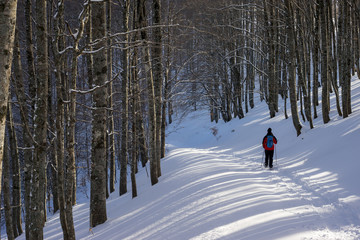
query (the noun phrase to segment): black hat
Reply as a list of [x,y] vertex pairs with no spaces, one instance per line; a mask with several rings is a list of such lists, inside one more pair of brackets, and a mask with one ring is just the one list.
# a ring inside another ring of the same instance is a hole
[[270,128],[268,128],[267,132],[270,133],[272,132],[272,129]]

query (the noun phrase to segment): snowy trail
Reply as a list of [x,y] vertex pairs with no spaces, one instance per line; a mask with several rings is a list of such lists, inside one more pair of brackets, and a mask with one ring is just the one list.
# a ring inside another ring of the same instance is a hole
[[[290,175],[279,166],[279,170],[260,169],[260,162],[254,158],[235,158],[230,154],[226,155],[223,151],[209,150],[204,151],[203,157],[198,149],[196,154],[190,150],[189,156],[185,156],[183,149],[182,153],[184,158],[196,155],[196,158],[204,158],[208,162],[204,168],[205,175],[218,178],[213,186],[211,181],[207,181],[207,191],[211,190],[216,197],[216,208],[202,212],[203,219],[200,219],[199,228],[202,232],[209,225],[209,230],[198,234],[196,228],[191,231],[193,235],[188,237],[195,239],[279,239],[283,237],[290,239],[303,239],[310,235],[316,239],[315,235],[324,239],[356,239],[355,236],[359,236],[359,227],[347,226],[341,226],[344,222],[344,217],[349,218],[340,208],[347,208],[336,202],[332,202],[311,188],[303,185],[300,181]],[[195,175],[200,175],[198,181],[203,181],[200,170],[192,171],[187,170],[188,177]],[[206,209],[207,202],[199,204],[196,208]],[[350,215],[350,222],[354,223],[355,216]],[[212,196],[207,192],[204,196]],[[216,228],[211,227],[218,224]],[[210,164],[212,170],[208,168]],[[215,171],[211,173],[207,171]]]
[[[132,200],[130,194],[120,198],[113,194],[108,201],[108,220],[106,224],[97,227],[90,232],[85,227],[88,205],[78,206],[84,210],[76,209],[77,239],[116,239],[182,240],[187,239],[199,240],[220,239],[264,240],[275,239],[321,239],[332,240],[339,239],[354,240],[360,238],[360,229],[359,212],[339,197],[340,188],[335,184],[336,180],[332,173],[327,173],[315,168],[299,168],[295,171],[290,167],[296,164],[294,160],[278,159],[278,166],[273,170],[261,168],[261,155],[257,148],[253,148],[251,155],[248,150],[242,153],[234,152],[232,148],[223,148],[218,146],[207,148],[170,147],[167,157],[162,161],[163,175],[160,179],[160,184],[150,187],[141,184],[149,181],[144,173],[139,176],[139,196]],[[60,239],[61,233],[55,238],[53,234],[61,229],[57,218],[54,227],[57,231],[48,231],[51,237],[45,239]],[[313,176],[307,181],[306,174]],[[316,183],[312,178],[319,175]]]
[[[177,148],[173,147],[168,153],[162,164],[164,175],[160,178],[161,183],[150,188],[141,184],[148,181],[145,173],[139,176],[139,188],[140,195],[132,200],[130,194],[121,197],[112,195],[108,201],[108,222],[95,228],[90,232],[86,226],[88,222],[88,204],[79,205],[75,207],[75,219],[77,239],[127,239],[176,240],[191,239],[195,240],[224,239],[260,240],[279,239],[328,239],[359,239],[360,234],[359,219],[351,207],[338,201],[335,197],[330,199],[319,190],[320,186],[306,184],[283,165],[279,164],[278,170],[271,170],[260,168],[261,159],[234,154],[231,149],[225,149],[214,147],[205,149],[195,148]],[[61,239],[61,230],[58,217],[54,217],[47,223],[45,239]]]
[[[112,193],[107,201],[108,222],[89,230],[89,199],[84,197],[74,208],[74,218],[76,239],[117,240],[121,239],[134,240],[144,239],[149,240],[211,240],[215,239],[228,240],[338,240],[360,240],[360,188],[358,188],[360,163],[358,156],[360,137],[360,80],[357,78],[352,81],[353,113],[346,120],[336,114],[334,97],[331,98],[332,107],[330,123],[323,125],[321,118],[314,120],[315,128],[310,130],[305,124],[301,136],[297,138],[291,119],[284,119],[281,113],[270,119],[268,115],[268,107],[263,103],[259,103],[244,119],[235,119],[227,123],[210,123],[207,112],[195,112],[178,124],[172,124],[168,129],[166,157],[162,161],[162,174],[157,185],[152,186],[144,168],[137,175],[138,198],[131,199],[131,184],[128,185],[129,193],[119,197],[118,192]],[[278,140],[275,170],[261,168],[262,152],[260,141],[270,126]],[[46,223],[44,231],[44,239],[51,240],[63,239],[59,216],[55,214]],[[25,239],[24,233],[17,239]]]

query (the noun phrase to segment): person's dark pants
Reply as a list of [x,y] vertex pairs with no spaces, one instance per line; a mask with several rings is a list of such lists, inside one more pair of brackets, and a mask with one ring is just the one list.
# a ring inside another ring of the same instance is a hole
[[265,150],[265,161],[264,165],[265,167],[269,166],[271,169],[273,166],[273,160],[274,150]]

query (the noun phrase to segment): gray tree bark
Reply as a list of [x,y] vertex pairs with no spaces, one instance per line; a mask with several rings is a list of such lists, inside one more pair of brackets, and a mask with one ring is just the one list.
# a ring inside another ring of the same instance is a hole
[[148,111],[149,117],[149,141],[150,163],[150,168],[151,182],[154,186],[158,181],[158,176],[157,169],[158,171],[157,160],[157,156],[156,133],[156,107],[155,94],[153,74],[149,48],[147,45],[147,34],[145,29],[144,29],[147,25],[146,20],[146,13],[145,0],[137,0],[137,12],[138,16],[137,23],[140,28],[144,28],[141,30],[141,38],[143,42],[142,51],[142,55],[145,67],[145,71],[147,78],[147,89],[149,109]]
[[285,0],[286,11],[287,33],[288,37],[289,53],[289,73],[288,77],[290,98],[291,110],[293,124],[296,130],[298,137],[301,133],[301,129],[302,127],[300,123],[298,112],[297,100],[296,89],[296,69],[295,71],[296,56],[294,26],[293,6],[291,0]]
[[46,162],[47,152],[46,154],[47,146],[47,124],[48,96],[48,48],[43,46],[48,46],[48,41],[47,20],[46,11],[47,7],[46,0],[36,0],[36,23],[37,21],[36,30],[36,46],[37,52],[36,57],[37,67],[36,82],[37,86],[36,93],[36,104],[34,122],[35,127],[34,132],[35,145],[33,166],[30,210],[32,220],[30,224],[30,228],[29,239],[43,239],[43,229],[45,218],[45,188],[44,184],[46,181]]
[[91,178],[90,201],[90,227],[94,227],[107,221],[106,204],[106,132],[107,100],[108,96],[106,87],[104,87],[107,77],[107,73],[108,69],[107,64],[107,56],[105,48],[106,42],[100,40],[106,36],[106,2],[92,2],[91,9],[92,37],[92,41],[98,41],[94,47],[93,60],[93,84],[97,87],[93,92],[93,122],[92,135]]
[[[112,58],[113,54],[112,53],[112,46],[111,48],[112,42],[109,37],[107,44],[108,49],[107,54],[108,60],[107,60],[109,68],[108,71],[108,81],[110,81],[108,88],[108,110],[109,108],[108,115],[108,137],[109,147],[107,148],[109,152],[109,170],[110,174],[109,179],[109,189],[110,193],[115,191],[115,154],[115,138],[114,127],[113,94],[112,71],[112,63],[113,65]],[[109,36],[111,33],[111,19],[112,3],[110,0],[107,4],[107,32]]]
[[[28,74],[28,81],[29,93],[31,100],[31,108],[29,113],[26,104],[26,100],[24,88],[23,84],[20,85],[18,84],[22,97],[22,101],[19,101],[24,104],[22,114],[22,121],[28,129],[33,126],[33,114],[34,114],[36,90],[35,73],[33,33],[32,22],[33,22],[32,5],[32,0],[25,0],[25,7],[24,11],[25,17],[25,26],[26,34],[25,43],[27,64]],[[25,208],[25,229],[26,239],[29,239],[31,217],[30,208],[31,177],[32,173],[33,165],[33,156],[34,152],[31,148],[33,147],[35,143],[34,141],[29,141],[34,137],[32,131],[28,130],[29,131],[23,132],[24,142],[24,146],[28,149],[24,151],[24,178],[25,192],[24,196]]]
[[[10,122],[9,120],[10,131],[9,138],[11,149],[12,160],[13,178],[13,210],[12,208],[13,213],[14,235],[15,238],[20,235],[21,235],[23,231],[22,227],[21,212],[21,183],[20,166],[18,148],[18,144],[14,125],[13,121],[13,117],[11,111],[11,105],[9,105],[9,114]],[[15,43],[13,57],[13,70],[14,68],[13,77],[13,84],[17,97],[20,97],[18,100],[21,106],[22,109],[24,101],[23,96],[24,95],[20,96],[18,89],[17,83],[20,83],[22,86],[23,76],[22,72],[23,72],[20,54],[19,42],[18,33],[18,30],[15,31]],[[25,130],[28,122],[23,122],[23,131],[26,135],[29,130]],[[31,144],[31,139],[28,139],[30,142]],[[25,141],[27,137],[23,140]]]
[[[3,151],[5,131],[6,121],[7,108],[9,92],[9,87],[13,54],[13,50],[15,33],[16,20],[17,0],[0,0],[0,6],[2,6],[0,9],[0,45],[2,49],[0,52],[0,111],[0,180],[2,176],[2,165]],[[0,193],[1,191],[1,185],[0,187]]]
[[21,209],[21,186],[20,165],[19,158],[17,141],[15,129],[14,124],[11,104],[9,104],[8,111],[8,130],[10,150],[11,159],[12,177],[12,213],[13,233],[15,238],[22,234]]
[[155,27],[153,30],[154,44],[152,48],[153,49],[152,54],[152,60],[154,84],[156,121],[156,160],[157,172],[159,178],[161,175],[161,161],[160,163],[162,144],[161,140],[162,120],[162,94],[163,78],[162,55],[162,37],[161,28],[156,26],[161,24],[161,0],[152,0],[153,10],[153,23]]
[[[122,55],[122,62],[123,68],[121,76],[122,76],[122,105],[121,124],[122,122],[121,129],[121,139],[120,162],[120,177],[119,194],[122,195],[127,192],[127,176],[128,154],[128,125],[129,120],[128,101],[128,94],[129,90],[128,83],[129,79],[128,67],[129,52],[127,48],[129,40],[129,35],[125,33],[124,40],[124,49]],[[130,0],[123,0],[123,31],[128,33],[129,29]]]
[[4,148],[3,169],[3,179],[2,177],[3,185],[4,202],[5,218],[6,230],[8,238],[8,239],[12,240],[16,238],[14,236],[13,221],[11,209],[11,201],[10,180],[10,159],[8,145],[8,140],[6,136],[5,135],[4,144]]
[[330,65],[329,57],[330,53],[329,52],[329,39],[327,25],[328,0],[322,0],[318,1],[319,5],[320,16],[321,36],[321,72],[322,94],[322,109],[323,121],[326,125],[330,120],[329,114],[330,110],[329,95],[329,88],[330,90],[329,81],[330,78],[329,73],[329,63]]

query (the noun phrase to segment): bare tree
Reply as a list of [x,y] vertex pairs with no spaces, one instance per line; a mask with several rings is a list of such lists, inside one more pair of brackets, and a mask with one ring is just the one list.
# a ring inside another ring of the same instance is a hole
[[290,97],[291,109],[293,124],[297,132],[297,136],[301,135],[301,129],[302,127],[300,123],[299,118],[296,97],[296,69],[295,71],[296,54],[294,26],[294,17],[293,13],[294,9],[293,4],[291,0],[286,0],[285,3],[287,13],[286,17],[288,38],[289,48],[289,62],[290,60],[289,69],[289,77],[288,75]]
[[[10,81],[11,69],[13,54],[13,49],[15,33],[16,20],[17,0],[0,0],[0,6],[2,6],[0,9],[0,46],[2,46],[2,50],[0,54],[0,94],[0,180],[2,175],[2,163],[3,151],[5,132],[7,108],[9,92],[9,85]],[[1,191],[1,185],[0,188]]]
[[[10,184],[11,180],[10,173],[10,162],[9,143],[8,139],[5,135],[4,153],[3,168],[3,179],[2,179],[4,187],[3,188],[4,200],[5,218],[6,226],[6,230],[8,238],[12,240],[15,239],[15,236],[13,224],[13,217],[11,207],[12,209],[11,202],[11,195]],[[11,105],[9,103],[8,108],[8,112],[7,116],[8,122],[7,127],[9,134],[10,135],[11,135],[10,116],[12,113],[11,109]]]
[[120,177],[119,194],[122,195],[127,192],[127,176],[128,154],[128,125],[129,119],[128,121],[129,116],[128,107],[129,109],[128,102],[128,94],[129,90],[128,87],[128,83],[129,79],[128,78],[129,74],[128,65],[129,53],[128,48],[129,36],[127,33],[129,30],[130,3],[129,0],[123,0],[122,4],[123,4],[122,12],[123,18],[123,31],[125,32],[124,39],[124,49],[122,53],[122,61],[123,67],[121,77],[122,75],[122,85],[121,83],[122,91],[122,97],[121,99],[122,103],[121,108],[122,112],[121,117],[121,139],[120,162]]
[[[18,143],[15,129],[14,125],[13,116],[11,109],[11,105],[9,105],[9,139],[11,151],[12,164],[13,174],[13,199],[12,203],[13,207],[12,211],[13,211],[14,237],[21,235],[23,231],[22,229],[21,212],[21,183],[20,162],[18,148]],[[13,58],[13,69],[16,71],[13,71],[13,84],[17,98],[19,96],[16,84],[20,83],[22,86],[23,76],[23,72],[20,54],[19,39],[18,35],[18,31],[16,28],[15,37],[15,42]],[[24,100],[21,97],[19,100],[21,106]],[[26,123],[24,123],[23,129],[26,129]],[[25,134],[27,135],[28,130],[24,130]],[[28,139],[30,142],[32,141]]]
[[48,98],[48,73],[49,69],[48,62],[48,48],[43,46],[48,46],[47,18],[46,13],[47,5],[45,0],[37,0],[35,5],[36,13],[36,23],[37,21],[36,30],[36,50],[37,48],[36,57],[37,62],[36,77],[36,104],[34,122],[35,127],[34,132],[35,148],[34,153],[32,178],[30,212],[32,218],[29,231],[30,231],[29,235],[30,239],[43,239],[43,228],[45,221],[45,211],[44,207],[45,199],[45,188],[44,184],[46,179],[46,160],[47,138],[47,120]]
[[148,40],[147,34],[145,28],[147,26],[146,19],[146,11],[145,0],[137,0],[137,14],[138,18],[136,19],[135,28],[137,29],[141,28],[141,40],[143,41],[142,52],[142,57],[145,68],[145,72],[147,77],[148,104],[149,104],[148,108],[149,120],[149,141],[150,163],[151,182],[154,186],[158,181],[158,175],[157,156],[156,133],[156,111],[155,94],[153,73],[151,61],[150,56],[150,51],[146,41]]
[[162,126],[162,98],[163,78],[162,55],[162,35],[160,25],[162,22],[161,17],[161,13],[162,9],[160,0],[152,0],[153,10],[153,23],[155,27],[153,31],[154,44],[152,54],[154,86],[155,99],[156,129],[156,160],[157,174],[159,178],[161,175],[161,165],[160,161],[161,157],[161,152],[162,144],[161,140]]
[[329,82],[330,77],[329,73],[330,57],[329,58],[330,53],[330,49],[328,29],[328,20],[327,16],[328,6],[329,0],[324,0],[322,1],[318,1],[319,7],[320,16],[321,36],[321,72],[322,94],[322,109],[323,121],[326,125],[330,120],[329,114],[330,110],[329,93],[330,89]]
[[[110,194],[115,191],[115,136],[114,127],[113,94],[113,84],[112,77],[113,67],[112,69],[113,61],[112,63],[113,56],[111,47],[112,43],[111,38],[108,38],[107,47],[107,60],[109,68],[108,71],[108,78],[107,78],[110,83],[108,85],[108,110],[109,108],[108,115],[108,138],[107,136],[108,141],[109,163],[109,170],[110,172],[109,181]],[[107,36],[111,36],[112,5],[112,1],[107,1]]]
[[103,48],[106,46],[106,42],[102,40],[106,35],[106,2],[91,2],[91,9],[92,39],[92,41],[97,44],[94,46],[93,57],[94,61],[93,68],[93,84],[97,87],[93,92],[93,118],[92,139],[91,172],[90,214],[90,227],[94,227],[105,222],[107,218],[106,207],[106,135],[106,115],[107,100],[108,98],[106,85],[105,85],[107,77],[107,63],[106,50]]

